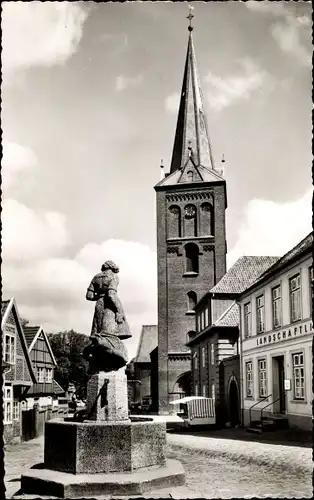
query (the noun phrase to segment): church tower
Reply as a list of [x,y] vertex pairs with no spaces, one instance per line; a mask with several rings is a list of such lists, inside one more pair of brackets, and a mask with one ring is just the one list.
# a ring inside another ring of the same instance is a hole
[[157,206],[157,250],[158,272],[158,412],[162,413],[170,411],[169,402],[175,398],[175,393],[180,392],[189,376],[191,360],[190,351],[186,345],[189,335],[195,334],[195,317],[193,309],[197,301],[206,293],[222,278],[226,271],[225,211],[227,207],[226,184],[221,171],[215,168],[210,143],[196,64],[192,33],[191,20],[193,16],[190,11],[189,36],[180,102],[171,163],[170,172],[155,186]]

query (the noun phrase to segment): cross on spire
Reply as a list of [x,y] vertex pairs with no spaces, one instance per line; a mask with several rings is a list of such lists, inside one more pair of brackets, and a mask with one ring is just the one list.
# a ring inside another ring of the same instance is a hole
[[188,30],[191,32],[193,29],[193,27],[191,23],[192,23],[192,20],[194,16],[192,13],[194,9],[194,7],[189,5],[189,16],[188,14],[187,19],[189,19],[189,25]]

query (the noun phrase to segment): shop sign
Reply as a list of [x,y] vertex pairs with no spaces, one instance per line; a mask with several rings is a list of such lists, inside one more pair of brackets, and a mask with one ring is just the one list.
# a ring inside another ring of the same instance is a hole
[[313,324],[311,320],[298,326],[287,328],[283,330],[276,332],[270,333],[272,334],[259,335],[256,339],[257,346],[271,344],[279,342],[284,340],[288,340],[304,334],[310,333],[313,328]]

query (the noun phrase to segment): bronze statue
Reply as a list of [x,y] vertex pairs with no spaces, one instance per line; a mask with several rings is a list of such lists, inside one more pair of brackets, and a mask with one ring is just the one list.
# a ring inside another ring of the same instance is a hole
[[87,290],[86,295],[86,300],[96,301],[91,333],[91,344],[84,349],[83,356],[90,362],[90,373],[93,374],[102,371],[108,372],[117,370],[127,364],[128,360],[127,355],[127,351],[122,341],[123,340],[131,337],[129,327],[125,317],[122,305],[117,295],[117,289],[119,281],[118,276],[119,268],[113,261],[106,261],[101,268],[101,272],[94,276]]

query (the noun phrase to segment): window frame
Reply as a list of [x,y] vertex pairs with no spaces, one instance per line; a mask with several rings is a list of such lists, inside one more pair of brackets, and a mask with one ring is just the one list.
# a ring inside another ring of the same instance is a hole
[[[294,323],[301,320],[302,318],[302,307],[301,286],[301,275],[300,271],[289,278],[289,293],[290,315],[290,319],[291,323]],[[293,316],[293,312],[294,308],[293,309],[294,296],[297,292],[298,293],[299,301],[298,305],[299,307],[299,315],[296,317]],[[292,282],[297,279],[299,279],[299,283],[296,287],[296,288],[292,290]]]
[[205,382],[202,386],[202,393],[203,397],[207,397],[207,385]]
[[[14,423],[13,422],[13,387],[10,385],[4,385],[3,388],[3,401],[4,411],[3,424],[5,425]],[[9,411],[8,413],[8,409],[9,407]]]
[[[246,392],[245,390],[246,398],[249,399],[253,399],[254,395],[254,386],[253,367],[253,360],[250,360],[245,362],[245,386]],[[249,372],[251,374],[250,381],[250,383],[249,385],[248,382],[248,376]],[[252,366],[250,372],[248,369],[248,365]],[[248,390],[250,384],[250,389],[250,391]]]
[[[264,293],[263,293],[256,297],[256,330],[257,334],[261,334],[265,333],[265,297]],[[262,306],[261,304],[260,306],[258,301],[263,298],[263,301]],[[262,312],[262,314],[261,315],[258,313]]]
[[[282,295],[281,284],[279,284],[271,288],[272,309],[272,321],[273,329],[280,328],[282,327]],[[278,317],[278,324],[275,324],[275,305],[276,305],[279,304],[278,309],[279,310]],[[279,295],[278,297],[274,297],[274,292],[279,289]]]
[[215,381],[211,381],[211,398],[214,402],[215,400]]
[[[299,350],[301,351],[294,352],[291,354],[292,358],[292,369],[293,391],[293,400],[296,401],[306,402],[305,381],[305,354],[303,350]],[[303,396],[298,396],[297,393],[297,387],[296,380],[299,379],[300,383],[299,388],[302,395],[302,390],[303,392]],[[299,361],[297,365],[295,363],[295,359],[296,357],[300,358],[302,355],[302,363]],[[296,378],[295,374],[297,370],[301,372],[302,369],[303,371],[303,376],[301,376],[301,374],[297,377]],[[303,387],[302,384],[302,380],[303,382]]]
[[214,342],[210,342],[210,365],[213,366],[215,365],[215,344]]
[[37,367],[38,383],[44,383],[45,381],[45,367]]
[[312,265],[308,267],[308,273],[309,293],[310,311],[310,317],[312,317],[313,311],[313,301],[314,297],[313,288],[313,265]]
[[[265,357],[257,360],[258,362],[258,388],[259,398],[263,398],[267,396],[267,358]],[[263,368],[261,368],[261,364],[265,364]],[[260,376],[263,374],[263,377]]]
[[[5,330],[4,339],[3,360],[7,363],[13,365],[15,364],[16,356],[16,334],[12,332],[12,333]],[[9,350],[7,350],[7,339],[11,339],[12,343],[10,342],[9,346]]]
[[20,419],[20,405],[19,401],[15,400],[14,402],[13,400],[13,420],[15,421],[19,421]]
[[52,368],[46,368],[45,373],[46,371],[45,376],[45,378],[47,383],[52,383],[53,376],[52,378],[53,371]]
[[[252,310],[251,301],[249,301],[245,303],[243,307],[244,315],[244,339],[252,337]],[[249,310],[250,311],[246,312],[246,309],[249,305]]]
[[202,368],[205,368],[206,364],[206,354],[205,347],[202,347],[201,350],[202,366]]

